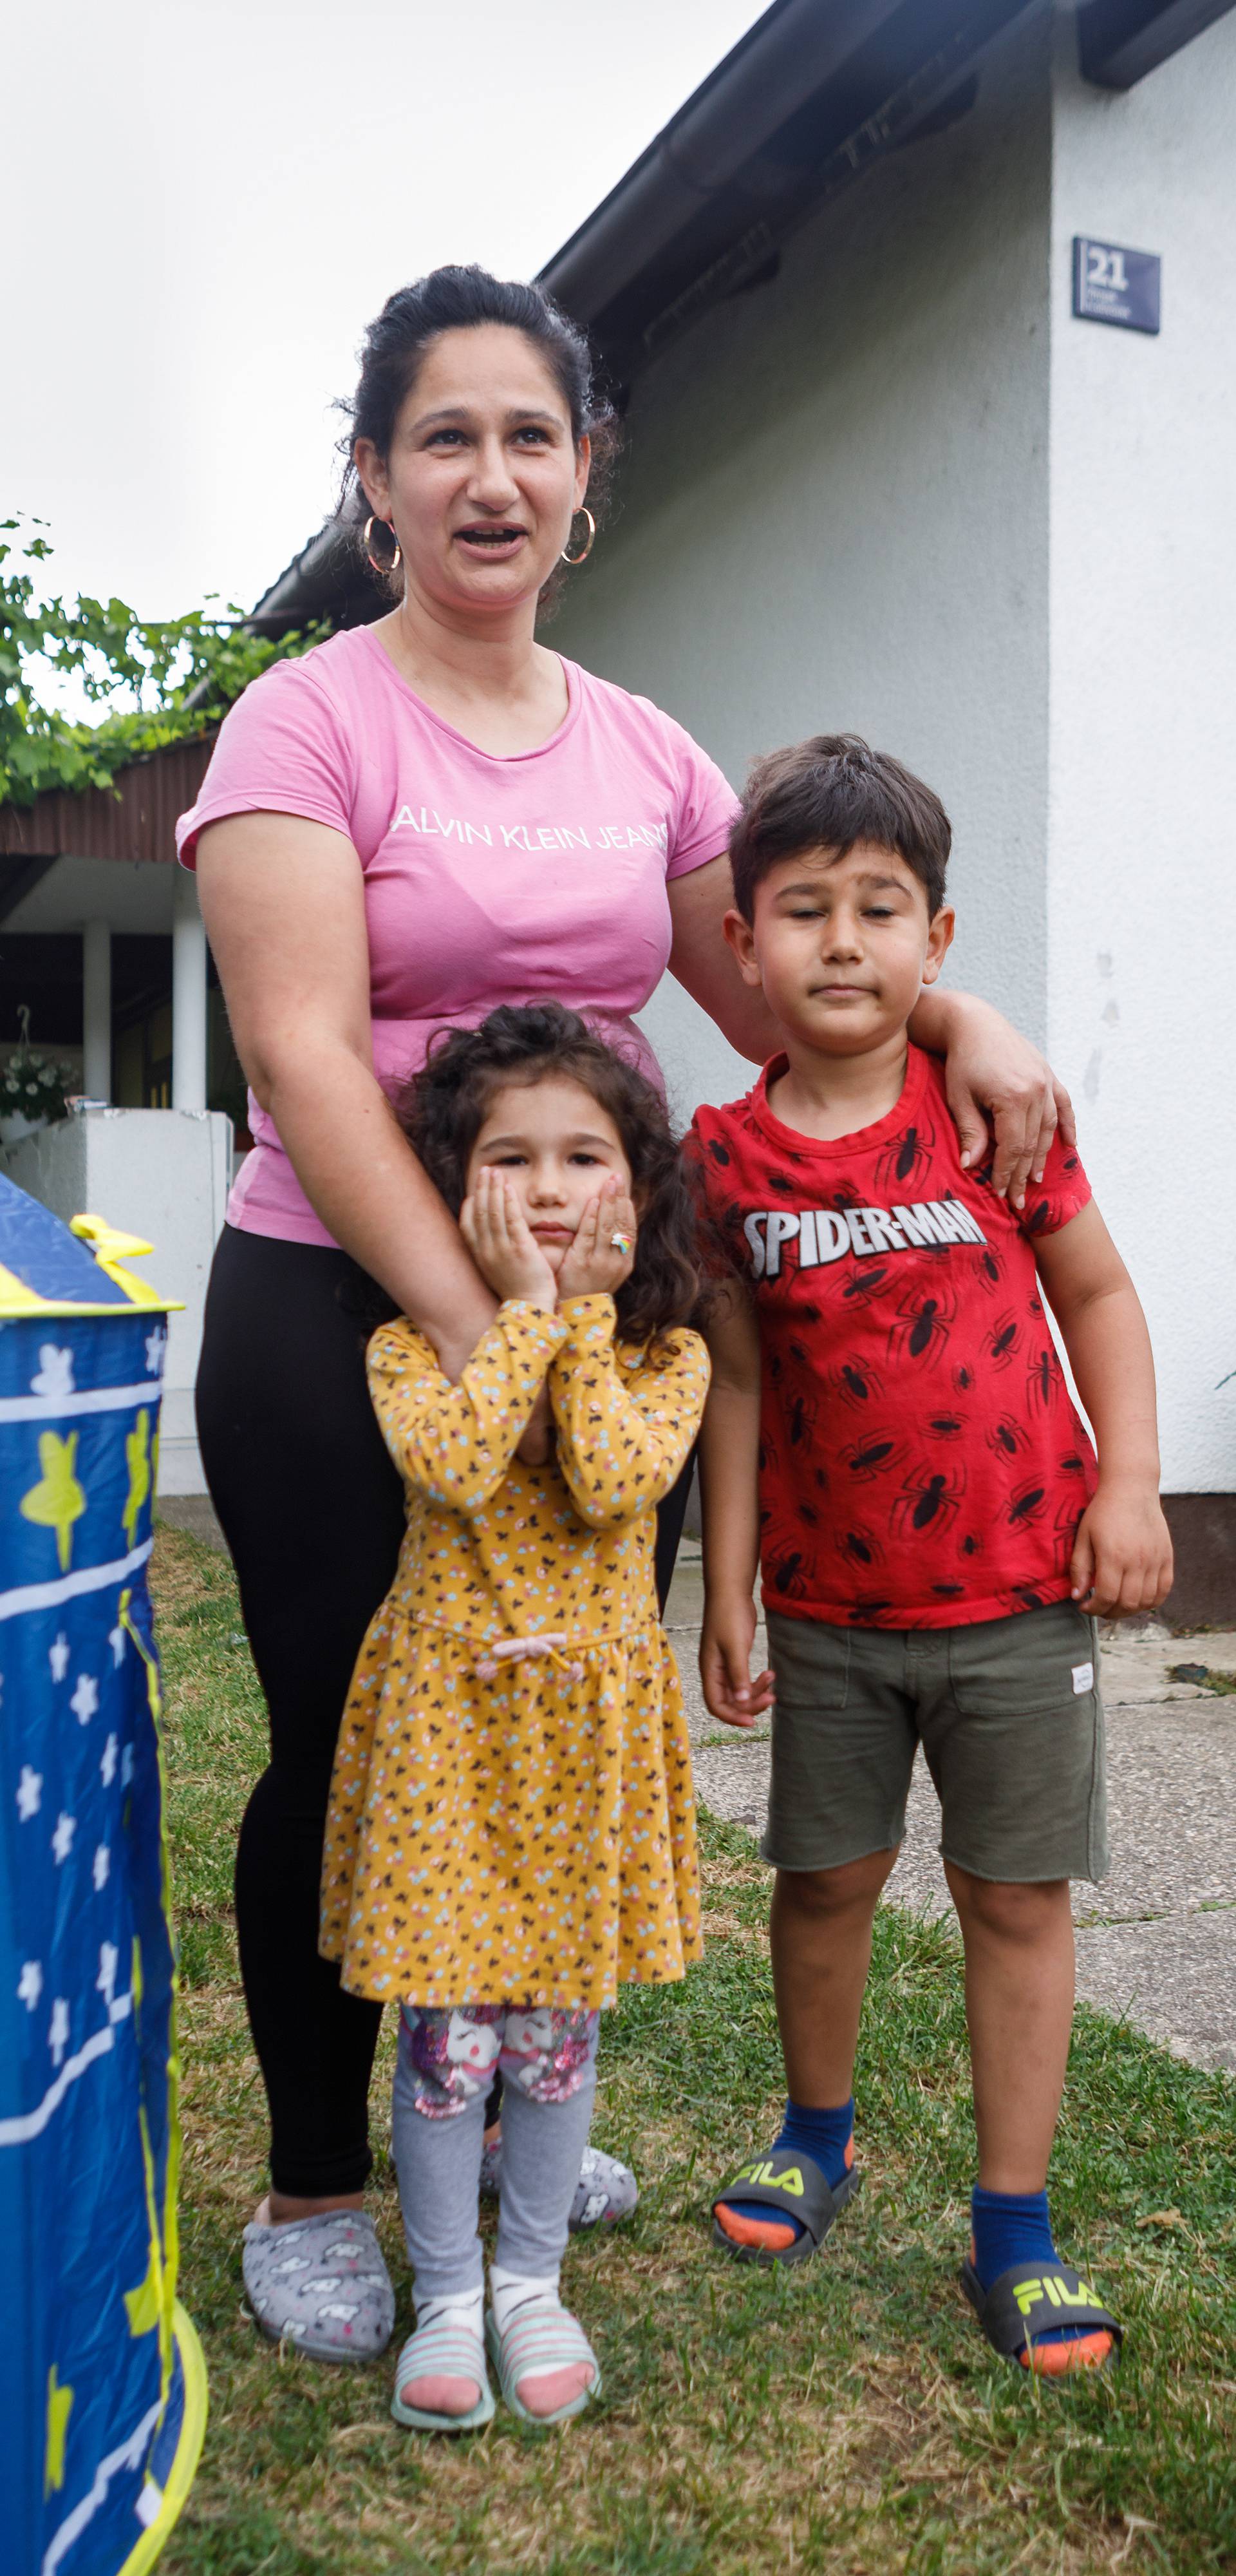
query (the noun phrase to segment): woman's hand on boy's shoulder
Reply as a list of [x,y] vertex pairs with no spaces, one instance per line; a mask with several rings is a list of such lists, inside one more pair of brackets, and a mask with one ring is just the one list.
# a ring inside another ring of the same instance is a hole
[[1173,1546],[1156,1490],[1139,1481],[1105,1483],[1102,1479],[1079,1525],[1069,1570],[1073,1598],[1087,1614],[1103,1617],[1143,1614],[1158,1608],[1170,1590],[1173,1578]]
[[772,1706],[773,1674],[767,1669],[753,1680],[749,1669],[757,1624],[753,1598],[739,1595],[728,1599],[710,1598],[706,1606],[698,1658],[704,1697],[709,1713],[721,1723],[748,1730]]

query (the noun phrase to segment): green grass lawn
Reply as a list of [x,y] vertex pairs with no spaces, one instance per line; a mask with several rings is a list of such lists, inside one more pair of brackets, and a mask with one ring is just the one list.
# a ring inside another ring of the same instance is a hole
[[[1120,2371],[1046,2387],[995,2361],[955,2287],[973,2168],[958,1954],[946,1927],[882,1910],[857,2085],[863,2190],[820,2259],[789,2273],[731,2265],[709,2247],[707,2199],[741,2153],[769,2136],[782,2084],[764,1947],[767,1877],[743,1831],[704,1820],[707,1960],[679,1989],[634,1991],[604,2029],[595,2138],[636,2163],[644,2197],[631,2225],[571,2250],[564,2279],[604,2365],[604,2399],[578,2423],[540,2434],[500,2413],[487,2433],[453,2442],[401,2432],[388,2419],[391,2360],[352,2375],[273,2350],[246,2317],[238,2233],[263,2188],[263,2111],[237,1981],[229,1892],[235,1823],[262,1752],[262,1712],[226,1562],[165,1527],[155,1567],[167,1693],[176,1900],[182,1946],[185,2155],[182,2195],[182,2294],[203,2335],[211,2380],[211,2420],[195,2492],[160,2564],[169,2576],[434,2576],[477,2570],[488,2576],[731,2576],[804,2568],[855,2576],[1006,2576],[1006,2570],[1236,2570],[1236,2085],[1192,2070],[1093,2012],[1080,2013],[1053,2187],[1059,2239],[1122,2314],[1129,2337]],[[399,2290],[398,2337],[411,2319],[393,2173],[380,2153],[372,2202]],[[389,2032],[375,2090],[375,2138],[384,2140]]]

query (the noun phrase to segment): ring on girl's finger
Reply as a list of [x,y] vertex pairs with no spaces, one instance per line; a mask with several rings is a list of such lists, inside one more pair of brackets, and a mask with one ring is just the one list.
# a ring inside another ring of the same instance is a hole
[[633,1244],[633,1238],[624,1231],[616,1229],[610,1236],[610,1245],[623,1256],[631,1252]]

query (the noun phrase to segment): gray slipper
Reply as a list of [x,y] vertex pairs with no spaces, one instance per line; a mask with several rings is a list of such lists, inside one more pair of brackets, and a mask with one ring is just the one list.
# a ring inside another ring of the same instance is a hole
[[[602,2223],[615,2224],[630,2215],[638,2203],[638,2186],[632,2170],[619,2160],[589,2145],[584,2148],[578,2181],[567,2223],[572,2233]],[[501,2165],[501,2139],[495,2145],[484,2147],[480,2183],[481,2197],[492,2201],[500,2197]]]
[[274,2342],[288,2341],[313,2358],[340,2363],[367,2363],[383,2353],[393,2330],[395,2305],[393,2288],[371,2218],[362,2212],[342,2209],[279,2225],[251,2222],[244,2230],[243,2277],[253,2314],[262,2332]]

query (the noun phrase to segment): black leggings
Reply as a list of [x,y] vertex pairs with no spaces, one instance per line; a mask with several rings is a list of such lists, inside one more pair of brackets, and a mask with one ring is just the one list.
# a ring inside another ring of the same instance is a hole
[[[270,2101],[272,2185],[282,2194],[325,2197],[359,2190],[370,2169],[366,2102],[382,2007],[344,1992],[337,1969],[318,1954],[319,1884],[325,1815],[340,1718],[364,1632],[394,1577],[404,1523],[403,1490],[370,1407],[364,1365],[367,1324],[356,1266],[338,1251],[223,1228],[208,1291],[197,1397],[199,1438],[210,1494],[234,1560],[247,1632],[269,1711],[271,1758],[250,1799],[240,1832],[235,1884],[240,1960],[252,2035]],[[691,1476],[687,1468],[658,1515],[657,1584],[662,1604],[672,1575]]]

